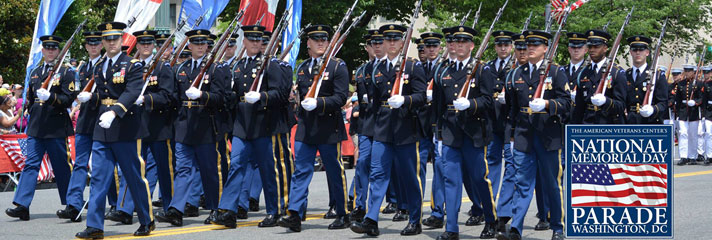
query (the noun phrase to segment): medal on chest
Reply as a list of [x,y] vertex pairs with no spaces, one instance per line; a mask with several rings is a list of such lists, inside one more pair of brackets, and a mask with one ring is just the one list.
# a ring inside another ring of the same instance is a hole
[[59,86],[60,84],[60,74],[58,73],[56,74],[54,74],[52,78],[52,85],[55,86]]
[[125,67],[122,67],[120,71],[113,74],[112,82],[115,84],[119,84],[124,83],[125,71]]
[[149,82],[148,85],[151,86],[157,86],[158,84],[157,80],[157,76],[152,76],[149,78]]

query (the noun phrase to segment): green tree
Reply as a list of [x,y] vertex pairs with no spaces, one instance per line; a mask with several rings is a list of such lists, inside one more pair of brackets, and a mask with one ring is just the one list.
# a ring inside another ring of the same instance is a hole
[[65,38],[65,40],[69,38],[79,24],[86,18],[87,22],[83,29],[75,38],[70,50],[71,57],[80,61],[82,60],[87,61],[87,54],[84,48],[84,41],[82,33],[85,31],[98,31],[98,25],[104,22],[113,21],[116,10],[118,4],[118,0],[74,0],[74,2],[67,11],[58,25],[55,34]]
[[0,2],[0,29],[2,29],[2,34],[0,34],[0,64],[0,71],[6,83],[23,83],[25,76],[25,67],[28,60],[28,56],[31,46],[31,39],[39,1],[15,0],[5,0]]

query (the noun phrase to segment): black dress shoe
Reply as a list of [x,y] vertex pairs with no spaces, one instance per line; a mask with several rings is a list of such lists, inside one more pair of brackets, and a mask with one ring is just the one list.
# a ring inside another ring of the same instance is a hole
[[295,211],[290,211],[290,214],[286,216],[280,218],[277,224],[281,227],[287,228],[295,232],[301,232],[301,220],[298,214],[299,213],[293,212]]
[[129,225],[132,224],[133,215],[127,213],[118,210],[116,211],[112,213],[107,216],[107,219],[115,222],[119,222],[123,224]]
[[364,218],[364,221],[360,222],[352,222],[350,228],[353,232],[357,233],[364,234],[364,233],[370,236],[377,236],[381,233],[380,232],[378,228],[378,223],[373,220],[369,218]]
[[562,240],[564,239],[564,235],[563,232],[554,232],[551,239],[554,240]]
[[187,217],[197,217],[200,215],[199,212],[199,208],[188,203],[186,203],[186,205],[184,209],[184,216]]
[[472,226],[481,225],[484,220],[484,216],[482,215],[478,216],[470,216],[466,222],[465,225],[468,226]]
[[152,221],[147,225],[145,225],[141,224],[138,229],[134,232],[134,236],[146,236],[150,235],[151,231],[155,230],[155,223],[156,222]]
[[677,165],[680,166],[682,166],[687,164],[689,160],[686,158],[682,158],[678,161]]
[[535,231],[542,231],[550,229],[550,225],[548,221],[542,220],[540,219],[538,223],[535,226]]
[[19,218],[20,220],[27,221],[30,219],[29,213],[29,209],[26,207],[17,205],[15,208],[10,208],[6,209],[5,213],[10,217]]
[[152,202],[152,206],[155,207],[159,208],[163,206],[161,205],[163,205],[162,198],[158,198],[157,200],[153,201]]
[[247,219],[248,217],[247,210],[243,209],[245,208],[239,207],[238,208],[238,212],[237,210],[236,217],[239,219]]
[[521,235],[516,228],[511,228],[509,234],[505,236],[507,237],[505,238],[500,238],[500,236],[497,236],[497,239],[500,240],[521,240]]
[[216,221],[217,215],[217,210],[211,210],[211,211],[208,217],[204,220],[204,224],[210,224],[215,221]]
[[117,211],[116,208],[116,206],[110,206],[109,212],[108,210],[105,214],[105,217],[103,218],[108,219],[108,216],[116,211]]
[[199,206],[205,210],[210,210],[206,208],[206,200],[205,195],[201,195],[199,201]]
[[410,236],[417,235],[422,233],[422,227],[420,223],[409,223],[400,233],[401,235],[406,236]]
[[258,200],[253,198],[249,198],[249,211],[251,212],[255,212],[259,211],[259,202]]
[[402,209],[398,209],[392,220],[394,222],[407,221],[409,216],[407,211]]
[[347,202],[347,208],[349,211],[353,211],[354,207],[354,199],[353,197],[349,197],[349,200]]
[[85,239],[102,239],[104,238],[104,234],[103,230],[91,227],[87,227],[84,231],[80,232],[75,235],[76,238]]
[[169,208],[167,211],[163,212],[158,212],[155,216],[156,219],[160,222],[167,222],[174,226],[182,226],[183,224],[183,214],[174,208]]
[[302,223],[304,221],[306,221],[307,211],[305,210],[304,214],[301,218]]
[[688,161],[688,163],[686,164],[691,165],[697,165],[698,158],[694,158],[693,160],[693,158],[689,158]]
[[496,232],[495,227],[496,229],[496,223],[494,222],[486,222],[484,228],[480,235],[480,239],[490,239],[495,237]]
[[324,216],[323,218],[326,219],[335,219],[337,216],[336,211],[334,206],[331,206],[330,208]]
[[228,210],[224,210],[220,209],[214,222],[211,222],[217,224],[222,225],[228,228],[236,228],[237,215],[234,211]]
[[82,219],[80,215],[78,214],[81,212],[69,204],[65,209],[59,210],[56,212],[57,216],[61,219],[69,219],[73,222],[80,222]]
[[395,204],[389,202],[385,208],[382,211],[383,214],[390,214],[395,213],[397,209],[395,205]]
[[258,225],[258,227],[273,227],[277,226],[277,223],[280,218],[280,215],[278,214],[270,214],[272,215],[267,215]]
[[449,232],[444,232],[444,233],[438,236],[437,239],[438,240],[459,240],[459,233]]
[[341,229],[348,228],[350,225],[350,218],[348,215],[345,215],[341,216],[337,216],[335,220],[328,226],[328,229]]
[[350,221],[353,222],[361,222],[365,216],[366,212],[363,208],[357,207],[359,208],[353,209],[355,210],[350,213]]
[[430,216],[422,221],[422,224],[431,228],[442,228],[444,225],[443,219],[432,216]]
[[710,158],[704,158],[703,165],[706,166],[710,165]]
[[496,228],[497,234],[501,234],[506,236],[506,225],[507,223],[510,219],[510,217],[500,217],[498,221],[497,222],[497,226]]

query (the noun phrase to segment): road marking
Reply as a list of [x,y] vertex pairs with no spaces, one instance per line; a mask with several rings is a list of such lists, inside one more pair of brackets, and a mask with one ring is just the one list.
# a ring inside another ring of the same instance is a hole
[[[150,236],[134,236],[131,234],[114,235],[105,237],[107,239],[134,239],[152,237],[164,236],[177,235],[201,232],[216,230],[230,230],[222,225],[211,225],[213,224],[201,226],[180,228],[161,230],[153,231]],[[674,175],[674,178],[678,178],[711,174],[712,174],[712,170],[705,171],[700,171],[685,173],[679,173]],[[237,228],[255,226],[257,226],[261,220],[252,220],[254,221],[240,222],[237,223]],[[323,219],[324,213],[320,214],[308,214],[306,220]],[[430,201],[423,201],[423,207],[427,207],[430,205]],[[470,202],[468,198],[463,198],[461,202]]]

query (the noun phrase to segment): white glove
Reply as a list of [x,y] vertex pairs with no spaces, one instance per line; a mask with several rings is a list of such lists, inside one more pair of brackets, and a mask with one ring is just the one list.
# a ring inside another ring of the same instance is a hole
[[82,103],[84,103],[90,100],[91,96],[91,93],[87,92],[82,92],[78,94],[77,99]]
[[101,115],[99,119],[99,123],[100,127],[107,129],[110,128],[111,125],[116,116],[116,114],[112,111],[107,111]]
[[426,95],[428,103],[429,102],[433,101],[432,100],[433,91],[431,90],[426,90]]
[[538,98],[529,102],[529,106],[532,110],[534,112],[540,112],[545,109],[546,103],[546,101],[540,98]]
[[310,111],[315,110],[317,106],[317,102],[315,98],[306,98],[308,99],[304,99],[301,103],[302,106],[305,110]]
[[245,94],[245,101],[251,104],[252,104],[260,100],[260,96],[261,97],[259,93],[254,91],[251,91]]
[[454,107],[459,111],[465,110],[469,108],[470,106],[470,101],[464,98],[459,98],[453,101],[453,103]]
[[644,105],[640,110],[640,114],[644,117],[650,117],[654,112],[654,110],[652,106],[650,105]]
[[591,99],[592,103],[597,106],[602,106],[606,101],[606,97],[602,94],[595,94]]
[[50,96],[50,92],[47,90],[43,88],[40,88],[36,93],[37,97],[42,101],[46,101]]
[[[689,107],[692,107],[697,103],[693,100],[689,100],[688,99],[687,104]],[[38,93],[39,95],[39,90]]]
[[396,95],[391,97],[388,99],[389,106],[393,108],[397,108],[401,107],[404,103],[404,97],[400,95]]
[[185,91],[186,94],[189,99],[194,100],[199,98],[201,94],[201,91],[194,87],[190,87],[189,89]]
[[139,105],[143,103],[144,101],[144,96],[142,95],[140,96],[139,96],[137,100],[136,100],[134,104],[137,105]]
[[572,91],[570,92],[571,100],[574,101],[575,101],[576,95],[576,91]]
[[370,102],[368,100],[368,96],[369,95],[365,94],[362,96],[362,100],[367,103]]
[[502,92],[498,95],[497,100],[500,104],[506,104],[505,93],[506,92]]

